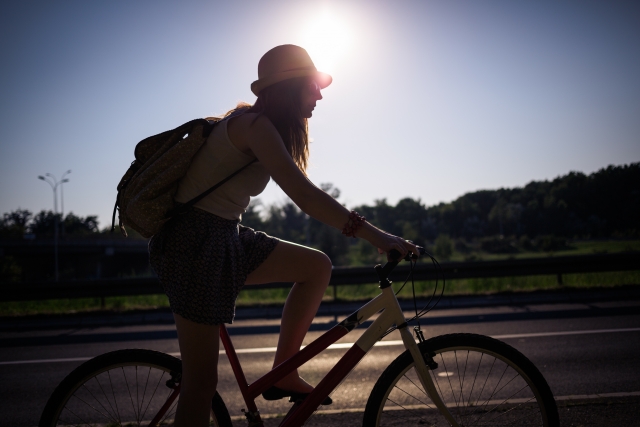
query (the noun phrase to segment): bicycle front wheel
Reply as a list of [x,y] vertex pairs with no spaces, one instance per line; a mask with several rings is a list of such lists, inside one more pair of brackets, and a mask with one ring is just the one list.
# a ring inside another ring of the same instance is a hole
[[[527,358],[514,348],[500,341],[484,336],[472,334],[450,334],[429,339],[419,345],[422,354],[431,354],[438,367],[429,371],[435,387],[441,398],[458,424],[462,426],[537,426],[554,427],[559,425],[557,407],[550,388],[541,373]],[[436,426],[448,426],[449,424],[436,408],[423,388],[414,366],[414,362],[409,351],[404,351],[382,374],[373,389],[365,409],[363,426],[370,427],[419,425]]]
[[[44,409],[39,423],[39,427],[76,426],[149,426],[155,419],[155,425],[172,426],[178,400],[176,386],[180,383],[182,368],[180,359],[156,351],[137,349],[110,352],[92,359],[79,366],[66,377],[55,390]],[[217,392],[212,402],[212,425],[218,427],[232,427],[228,410]]]

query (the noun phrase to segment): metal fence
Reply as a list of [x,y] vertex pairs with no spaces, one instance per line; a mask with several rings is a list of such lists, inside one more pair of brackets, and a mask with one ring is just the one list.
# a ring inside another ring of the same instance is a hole
[[[441,270],[436,270],[433,265],[425,260],[419,262],[414,269],[414,280],[432,280],[445,278],[449,280],[474,278],[555,275],[560,286],[562,282],[562,276],[568,274],[598,272],[640,270],[640,251],[626,253],[516,259],[493,261],[451,262],[441,263]],[[163,293],[156,277],[134,277],[132,278],[88,280],[75,280],[55,282],[3,283],[0,301],[39,300],[65,298],[103,298],[111,296],[144,295]],[[373,267],[335,267],[333,271],[330,284],[333,288],[335,297],[338,286],[376,283],[377,279]],[[404,280],[409,272],[409,263],[403,263],[396,268],[391,276],[392,280]],[[268,283],[244,288],[248,290],[289,287],[292,283]]]

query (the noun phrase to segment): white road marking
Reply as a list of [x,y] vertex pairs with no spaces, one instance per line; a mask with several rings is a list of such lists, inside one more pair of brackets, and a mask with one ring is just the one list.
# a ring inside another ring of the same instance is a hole
[[496,339],[516,339],[521,338],[544,337],[556,336],[575,335],[587,334],[604,333],[634,332],[640,331],[640,328],[622,328],[620,329],[605,329],[593,330],[571,331],[551,332],[537,333],[519,334],[515,334],[497,335],[492,337]]
[[0,362],[0,365],[11,365],[28,364],[49,363],[72,362],[82,362],[92,359],[89,357],[78,357],[76,358],[70,358],[48,359],[25,360],[19,361],[12,361]]
[[[620,328],[618,329],[607,329],[589,330],[569,331],[551,332],[531,333],[515,334],[495,335],[491,338],[500,339],[514,339],[544,337],[608,333],[615,333],[636,332],[640,331],[640,328]],[[32,364],[51,363],[74,362],[83,362],[91,359],[91,357],[77,357],[75,358],[41,359],[29,360],[8,361],[0,362],[0,365],[13,365]],[[272,353],[276,351],[276,347],[265,347],[259,348],[236,349],[236,354],[268,353]],[[404,345],[401,340],[391,340],[387,341],[380,341],[375,344],[376,347],[387,346],[397,346]],[[330,345],[327,349],[347,349],[353,346],[355,343],[340,343]],[[168,353],[172,356],[179,357],[181,353]],[[225,355],[225,351],[221,350],[219,355]]]

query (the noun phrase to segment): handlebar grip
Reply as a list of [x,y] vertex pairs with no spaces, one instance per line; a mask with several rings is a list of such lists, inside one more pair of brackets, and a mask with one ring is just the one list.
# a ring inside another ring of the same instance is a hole
[[[388,254],[390,259],[394,261],[401,261],[402,259],[406,260],[417,259],[417,256],[415,255],[410,252],[403,258],[401,256],[400,252],[394,249],[392,249]],[[424,247],[417,246],[417,247],[419,251],[419,255],[424,255],[425,251]]]

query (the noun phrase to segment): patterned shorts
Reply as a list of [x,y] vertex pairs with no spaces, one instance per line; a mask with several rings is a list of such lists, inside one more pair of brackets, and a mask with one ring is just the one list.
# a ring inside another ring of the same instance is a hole
[[278,243],[278,239],[244,226],[240,225],[238,221],[224,219],[200,209],[192,208],[188,212],[173,219],[165,225],[161,231],[152,237],[149,243],[150,262],[169,300],[172,311],[193,322],[210,325],[225,323],[232,323],[235,313],[235,303],[240,289],[244,286],[247,276],[265,260]]

